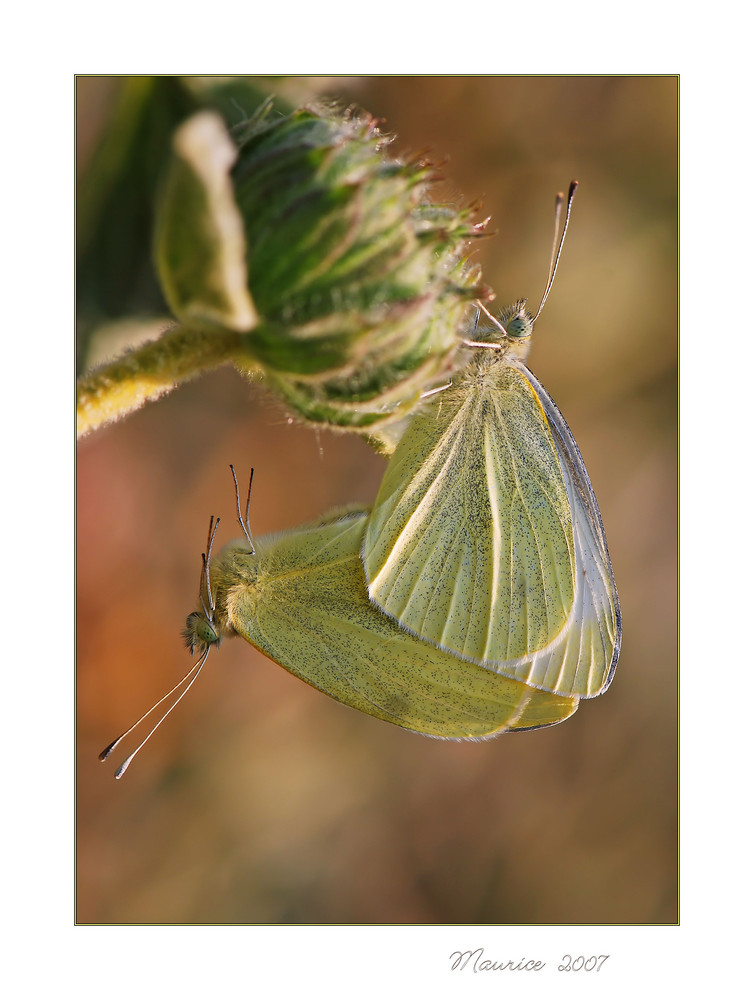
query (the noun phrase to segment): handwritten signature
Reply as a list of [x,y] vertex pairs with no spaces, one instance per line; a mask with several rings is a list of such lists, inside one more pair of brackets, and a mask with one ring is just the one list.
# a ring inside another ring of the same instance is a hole
[[[529,959],[523,957],[517,962],[511,959],[504,961],[495,961],[484,958],[484,949],[480,947],[474,950],[456,951],[450,954],[451,966],[451,971],[463,971],[469,965],[473,973],[493,971],[528,972],[538,972],[545,968],[547,963],[541,960]],[[609,955],[578,956],[574,957],[569,954],[564,954],[557,968],[558,972],[599,971]]]

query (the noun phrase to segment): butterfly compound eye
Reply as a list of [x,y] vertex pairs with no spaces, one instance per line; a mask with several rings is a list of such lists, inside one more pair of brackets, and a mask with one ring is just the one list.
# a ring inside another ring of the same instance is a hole
[[520,301],[504,310],[501,316],[501,321],[505,329],[509,339],[523,339],[531,336],[533,329],[534,322],[532,317],[525,307],[525,302]]
[[217,633],[212,625],[202,613],[198,612],[193,612],[187,617],[186,626],[183,632],[186,644],[192,652],[196,646],[201,646],[206,648],[218,642],[219,640]]

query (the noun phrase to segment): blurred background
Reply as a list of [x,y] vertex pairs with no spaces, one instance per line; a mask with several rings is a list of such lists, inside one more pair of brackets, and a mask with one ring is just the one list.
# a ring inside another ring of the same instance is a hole
[[[549,260],[555,192],[579,179],[572,224],[553,293],[539,321],[528,363],[556,401],[578,441],[600,504],[622,606],[625,636],[615,680],[605,696],[586,703],[560,727],[472,744],[446,743],[417,736],[330,701],[236,638],[213,653],[199,681],[119,783],[111,775],[128,748],[101,765],[96,754],[176,682],[191,662],[179,632],[194,606],[209,514],[221,515],[221,543],[237,534],[230,464],[256,470],[251,524],[257,535],[302,524],[337,504],[373,500],[385,465],[358,437],[315,431],[292,422],[276,400],[229,369],[207,375],[78,444],[77,476],[77,920],[81,923],[656,923],[677,921],[677,79],[673,77],[424,77],[162,80],[160,112],[140,131],[122,126],[124,92],[146,81],[91,76],[77,81],[79,350],[82,368],[168,326],[143,247],[150,230],[148,191],[160,164],[162,137],[201,94],[237,121],[267,92],[294,106],[324,95],[359,105],[383,120],[398,153],[428,150],[443,163],[444,191],[482,202],[495,234],[475,251],[500,306],[522,296],[538,305]],[[100,144],[114,121],[123,140],[136,135],[141,160],[120,175],[118,156]]]

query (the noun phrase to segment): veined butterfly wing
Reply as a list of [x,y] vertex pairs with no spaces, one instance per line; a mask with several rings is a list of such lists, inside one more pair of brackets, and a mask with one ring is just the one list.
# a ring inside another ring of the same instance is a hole
[[350,511],[325,521],[255,541],[256,556],[241,542],[227,546],[209,566],[215,603],[214,626],[219,634],[239,634],[288,671],[338,701],[373,716],[414,731],[441,738],[479,738],[506,731],[536,728],[561,722],[576,711],[579,699],[546,693],[465,662],[408,633],[379,611],[367,598],[360,553],[368,512]]
[[546,391],[522,363],[504,353],[480,348],[454,385],[431,399],[411,422],[388,465],[367,527],[363,554],[370,599],[412,633],[471,662],[549,691],[582,697],[600,695],[611,679],[618,653],[620,630],[618,602],[600,516],[586,470],[568,427]]

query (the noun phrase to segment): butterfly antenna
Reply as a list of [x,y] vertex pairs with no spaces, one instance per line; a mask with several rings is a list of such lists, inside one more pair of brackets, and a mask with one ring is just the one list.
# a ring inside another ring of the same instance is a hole
[[[104,761],[109,757],[116,747],[162,704],[184,685],[185,687],[138,746],[122,763],[115,772],[115,778],[120,779],[134,758],[189,690],[202,670],[211,649],[211,643],[207,640],[205,649],[199,659],[175,685],[155,703],[129,728],[100,752],[99,760]],[[200,578],[199,595],[205,618],[214,633],[214,621],[215,603],[212,593],[209,566],[215,538],[221,518],[210,516],[206,552],[201,555],[202,566]],[[215,637],[214,641],[219,642],[219,638]],[[205,592],[207,600],[205,604]]]
[[236,474],[232,463],[230,467],[234,480],[238,520],[250,548],[251,554],[255,555],[255,547],[252,539],[250,525],[250,506],[254,469],[251,467],[247,497],[245,519],[242,517],[240,503],[240,493]]
[[[214,539],[219,525],[220,517],[215,519],[212,515],[210,519],[206,551],[201,556],[201,564],[199,595],[201,605],[207,620],[212,624],[214,620],[215,603],[212,596],[209,566]],[[207,603],[203,597],[206,591]]]
[[[175,700],[133,752],[127,756],[114,773],[115,780],[121,778],[135,757],[168,716],[188,692],[198,677],[209,655],[210,647],[208,647],[197,662],[192,667],[180,682],[172,690],[169,694],[191,677],[185,688]],[[141,718],[146,718],[167,696],[167,695]],[[103,752],[107,755],[121,739],[119,739]],[[107,759],[101,755],[102,760]]]
[[[211,522],[206,555],[203,555],[203,565],[205,570],[205,574],[207,593],[210,610],[213,616],[215,609],[215,604],[211,589],[210,566],[210,561],[216,533],[220,522],[220,518],[216,517],[213,529]],[[213,622],[213,618],[209,620]]]
[[569,223],[574,196],[578,186],[578,182],[574,180],[570,185],[567,198],[565,219],[562,231],[558,240],[559,227],[564,199],[562,192],[557,194],[556,201],[554,235],[547,283],[538,309],[531,322],[535,322],[541,313],[552,287],[562,251]]
[[109,757],[115,748],[165,701],[170,697],[184,684],[189,681],[188,685],[163,715],[147,736],[132,754],[123,762],[115,773],[116,779],[121,777],[137,753],[161,724],[190,688],[206,661],[210,648],[204,651],[201,657],[176,684],[129,728],[99,753],[98,758],[102,763]]
[[564,196],[562,192],[557,192],[555,204],[554,223],[554,227],[551,251],[551,256],[548,269],[548,284],[552,275],[558,244],[558,237],[560,230],[560,225],[562,213],[562,209],[564,202]]

